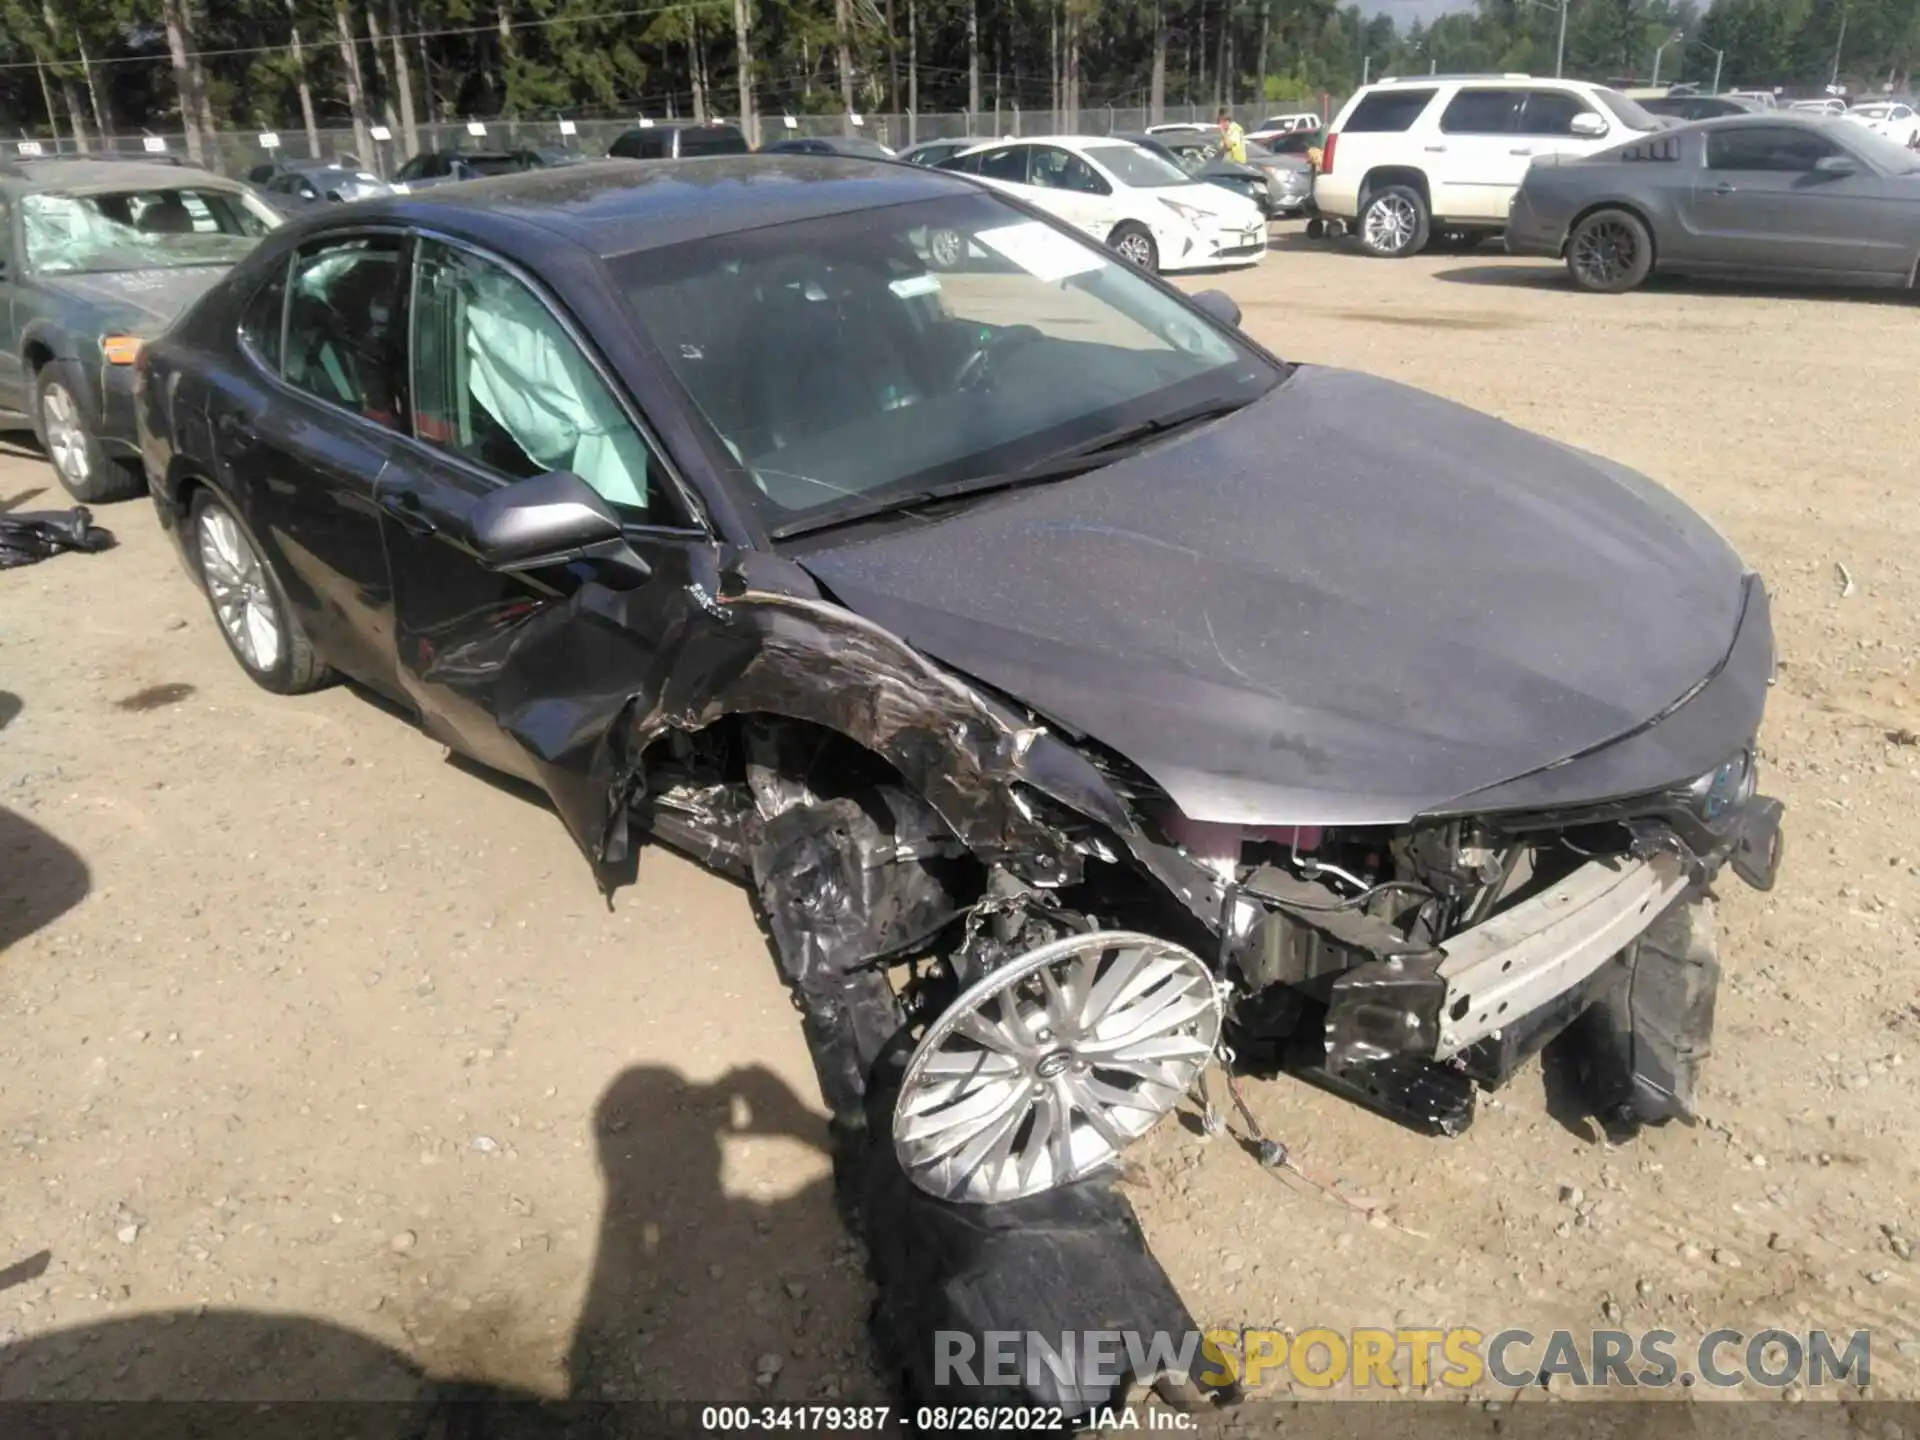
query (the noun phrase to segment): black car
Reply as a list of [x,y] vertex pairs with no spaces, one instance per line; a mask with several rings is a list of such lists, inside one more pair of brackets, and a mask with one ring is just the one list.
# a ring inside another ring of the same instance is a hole
[[141,346],[279,223],[279,216],[241,184],[190,167],[135,160],[54,159],[0,165],[0,428],[32,429],[45,448],[63,487],[78,500],[95,503],[132,497],[146,488],[138,465],[133,396],[134,360]]
[[838,136],[790,137],[764,144],[760,148],[760,153],[784,154],[837,155],[868,159],[896,159],[896,152],[868,136]]
[[991,142],[994,137],[973,137],[969,136],[921,141],[900,152],[897,158],[912,164],[928,167],[935,167],[963,152]]
[[[1224,294],[1189,298],[1072,231],[965,178],[911,166],[804,157],[747,157],[653,167],[599,162],[330,210],[266,244],[141,355],[143,444],[158,510],[243,669],[268,690],[296,693],[342,673],[408,707],[437,740],[543,789],[608,886],[648,835],[754,886],[834,1117],[939,1202],[1022,1202],[1102,1169],[1190,1090],[1224,1038],[1418,1127],[1453,1134],[1471,1121],[1475,1096],[1583,1016],[1594,1105],[1651,1121],[1689,1113],[1715,985],[1706,886],[1725,866],[1762,888],[1774,880],[1780,806],[1757,795],[1754,744],[1775,662],[1766,590],[1710,524],[1628,469],[1386,380],[1277,359],[1244,336]],[[966,237],[967,271],[935,274],[922,247],[937,229]]]
[[735,126],[717,122],[669,122],[650,123],[627,130],[615,139],[607,151],[610,157],[637,159],[679,159],[748,154],[750,148],[743,133]]
[[1736,95],[1656,95],[1646,99],[1633,102],[1650,115],[1662,115],[1674,120],[1715,120],[1724,115],[1749,115],[1766,112],[1764,107],[1754,100],[1744,100]]
[[1504,243],[1511,254],[1564,258],[1574,284],[1586,290],[1613,294],[1636,288],[1654,273],[1777,277],[1803,281],[1909,288],[1920,271],[1920,154],[1851,121],[1773,111],[1683,126],[1585,157],[1558,156],[1530,166],[1511,206]]

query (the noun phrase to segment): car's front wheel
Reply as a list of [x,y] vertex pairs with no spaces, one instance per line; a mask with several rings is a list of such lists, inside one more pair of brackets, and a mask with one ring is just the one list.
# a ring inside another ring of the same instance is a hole
[[36,431],[61,484],[75,500],[89,505],[133,498],[145,489],[144,476],[105,453],[80,398],[80,381],[69,364],[52,360],[34,374],[33,417]]
[[1116,226],[1109,236],[1107,242],[1108,246],[1135,267],[1151,273],[1158,269],[1157,246],[1151,233],[1145,226],[1133,221],[1125,221]]
[[1653,262],[1652,239],[1644,223],[1630,212],[1619,209],[1601,209],[1581,219],[1574,227],[1566,249],[1566,263],[1575,286],[1593,293],[1621,293],[1639,286],[1650,272]]
[[281,584],[229,507],[210,490],[202,489],[195,495],[191,519],[194,552],[202,582],[224,639],[246,673],[265,689],[280,694],[295,694],[317,688],[333,677],[315,651],[288,604]]
[[1388,185],[1370,192],[1359,218],[1360,242],[1370,254],[1383,258],[1401,258],[1418,253],[1427,243],[1431,220],[1425,200],[1417,190],[1408,185]]

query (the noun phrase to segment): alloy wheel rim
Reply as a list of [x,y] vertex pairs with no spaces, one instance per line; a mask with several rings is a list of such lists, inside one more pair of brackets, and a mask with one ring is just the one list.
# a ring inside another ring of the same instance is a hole
[[1067,936],[1020,956],[967,988],[932,1024],[909,1061],[892,1119],[896,1156],[915,1186],[944,1200],[992,1204],[1043,1192],[1103,1168],[1156,1124],[1192,1086],[1217,1049],[1222,1019],[1221,993],[1207,967],[1190,950],[1131,931]]
[[1590,225],[1582,230],[1575,248],[1575,265],[1589,282],[1602,287],[1614,284],[1630,269],[1636,258],[1637,242],[1626,226],[1617,221],[1605,220]]
[[1368,208],[1365,230],[1365,241],[1371,249],[1386,251],[1396,251],[1408,244],[1414,231],[1415,217],[1412,204],[1399,196],[1387,196],[1376,201]]
[[211,507],[202,512],[198,526],[201,569],[217,617],[229,641],[252,669],[265,674],[276,666],[281,652],[281,634],[262,563],[232,517],[223,508]]
[[1152,258],[1150,242],[1143,236],[1136,234],[1128,234],[1121,238],[1116,248],[1121,255],[1132,264],[1143,269],[1150,267]]
[[956,232],[945,230],[936,230],[932,236],[931,249],[935,262],[945,268],[952,268],[958,265],[961,256],[963,243]]
[[43,390],[42,416],[49,456],[61,477],[68,482],[82,484],[89,478],[91,468],[85,431],[80,423],[76,405],[70,392],[59,382],[51,382]]

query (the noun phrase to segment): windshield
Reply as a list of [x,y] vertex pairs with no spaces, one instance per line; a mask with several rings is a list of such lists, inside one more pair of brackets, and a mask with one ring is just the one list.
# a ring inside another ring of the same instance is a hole
[[1086,147],[1083,153],[1110,172],[1121,184],[1135,188],[1155,188],[1192,183],[1190,177],[1176,165],[1160,156],[1132,144],[1103,144]]
[[722,235],[613,258],[608,265],[633,310],[750,485],[748,495],[776,535],[813,528],[853,511],[909,503],[930,487],[992,481],[1131,427],[1201,405],[1238,406],[1278,383],[1280,370],[1100,248],[985,194],[968,194]]
[[1856,105],[1849,113],[1853,115],[1871,119],[1886,119],[1891,113],[1891,107],[1883,104]]
[[1644,132],[1654,132],[1663,128],[1654,116],[1636,101],[1617,91],[1602,87],[1596,87],[1594,94],[1619,121],[1629,129]]
[[206,265],[230,265],[241,259],[281,220],[269,207],[248,195],[227,190],[180,187],[79,195],[52,193],[29,194],[20,203],[28,264],[41,273],[88,273]]

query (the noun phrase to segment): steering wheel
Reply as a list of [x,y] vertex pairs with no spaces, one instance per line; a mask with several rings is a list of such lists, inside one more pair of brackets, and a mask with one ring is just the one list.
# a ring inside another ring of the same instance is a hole
[[952,384],[954,391],[993,389],[993,370],[1008,351],[1045,338],[1035,326],[1024,324],[995,327],[987,332],[956,369]]

